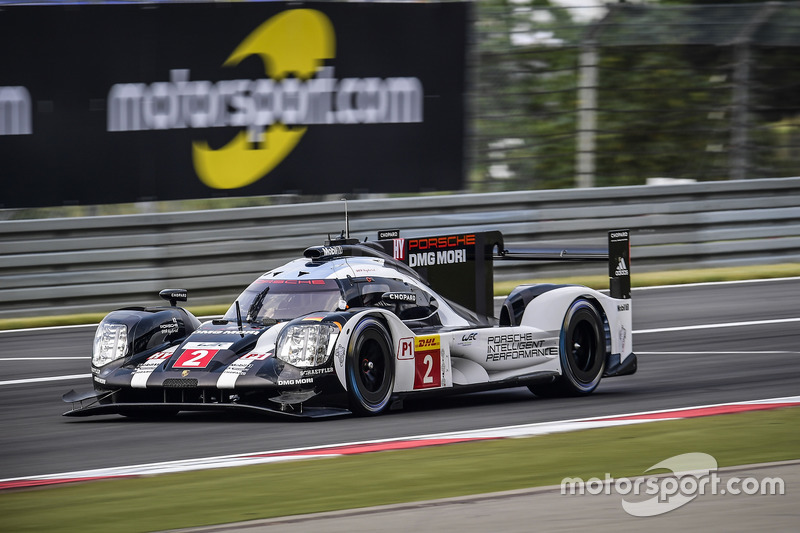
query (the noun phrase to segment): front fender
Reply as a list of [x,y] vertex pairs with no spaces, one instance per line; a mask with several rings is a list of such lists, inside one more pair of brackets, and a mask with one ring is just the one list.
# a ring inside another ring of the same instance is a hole
[[376,317],[384,323],[391,337],[391,344],[393,352],[393,359],[396,364],[403,347],[403,340],[411,339],[413,343],[414,333],[407,327],[391,312],[378,308],[370,308],[354,313],[342,327],[342,332],[337,341],[334,351],[334,366],[337,377],[343,388],[347,391],[346,367],[347,351],[357,324],[365,317]]

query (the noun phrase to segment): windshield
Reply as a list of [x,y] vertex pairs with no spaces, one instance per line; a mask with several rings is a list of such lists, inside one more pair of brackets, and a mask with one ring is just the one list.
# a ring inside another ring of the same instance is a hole
[[[340,289],[335,280],[293,280],[259,279],[252,284],[240,295],[238,299],[242,320],[247,320],[260,322],[266,319],[279,320],[288,320],[316,312],[328,312],[337,310],[342,297]],[[228,310],[224,317],[227,321],[237,321],[236,307],[235,302]]]

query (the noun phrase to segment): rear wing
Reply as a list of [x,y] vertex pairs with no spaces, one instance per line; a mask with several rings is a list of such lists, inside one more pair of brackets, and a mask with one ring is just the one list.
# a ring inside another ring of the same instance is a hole
[[398,230],[390,232],[379,232],[379,240],[374,242],[389,255],[410,267],[426,280],[442,295],[484,316],[492,316],[494,311],[493,269],[495,260],[506,261],[597,261],[608,262],[611,296],[620,299],[630,298],[630,259],[629,230],[616,230],[608,232],[608,249],[577,248],[569,249],[534,248],[530,249],[506,249],[500,231],[479,232],[431,237],[401,238]]
[[494,259],[525,261],[543,261],[608,262],[610,296],[619,299],[630,299],[630,233],[628,229],[608,231],[608,249],[580,248],[558,249],[546,248],[524,249],[505,249],[496,254]]

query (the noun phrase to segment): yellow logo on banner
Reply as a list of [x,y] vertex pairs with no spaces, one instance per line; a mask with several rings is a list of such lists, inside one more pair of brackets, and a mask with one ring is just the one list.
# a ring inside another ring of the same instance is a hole
[[[278,14],[262,24],[247,37],[225,61],[224,66],[235,66],[251,55],[258,55],[264,63],[266,75],[274,79],[282,79],[289,75],[305,80],[311,78],[324,61],[335,57],[335,34],[330,20],[321,12],[309,9],[297,9]],[[305,126],[292,128],[276,123],[259,132],[254,139],[249,131],[242,131],[226,145],[219,149],[212,149],[205,141],[195,141],[192,148],[194,166],[200,180],[210,187],[218,189],[235,189],[254,183],[275,168],[295,147],[307,130]]]

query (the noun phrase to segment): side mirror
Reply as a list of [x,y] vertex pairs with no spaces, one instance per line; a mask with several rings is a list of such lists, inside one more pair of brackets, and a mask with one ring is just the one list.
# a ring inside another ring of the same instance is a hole
[[187,290],[185,289],[164,289],[159,292],[159,296],[163,299],[168,301],[172,307],[175,307],[178,301],[183,302],[187,301],[188,297]]

